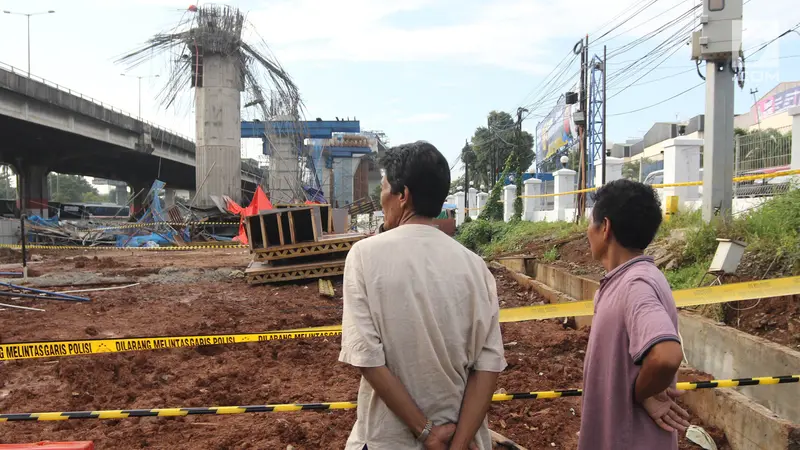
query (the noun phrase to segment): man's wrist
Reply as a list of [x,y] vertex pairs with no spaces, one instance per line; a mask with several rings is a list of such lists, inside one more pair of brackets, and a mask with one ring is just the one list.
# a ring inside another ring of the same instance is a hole
[[422,443],[426,441],[430,434],[433,427],[433,423],[429,420],[427,420],[425,425],[421,431],[417,434],[416,438],[418,442]]

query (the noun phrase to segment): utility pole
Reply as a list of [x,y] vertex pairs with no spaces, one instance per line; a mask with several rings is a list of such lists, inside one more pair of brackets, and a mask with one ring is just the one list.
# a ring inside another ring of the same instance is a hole
[[706,111],[705,115],[706,133],[704,147],[702,216],[704,221],[709,222],[718,215],[726,221],[732,217],[734,153],[734,73],[729,69],[741,50],[743,6],[743,0],[703,0],[703,11],[701,16],[702,30],[692,34],[692,59],[706,61]]
[[756,94],[759,92],[757,88],[750,90],[750,93],[753,97],[754,105],[756,110],[757,122],[759,130],[760,131],[761,131],[759,107],[758,107]]
[[470,157],[469,152],[471,151],[467,140],[465,140],[465,146],[462,152],[462,160],[464,164],[464,176],[465,212],[465,217],[469,217],[469,167]]
[[606,106],[607,100],[606,89],[608,77],[607,67],[608,69],[607,60],[607,46],[604,44],[603,59],[603,88],[602,92],[603,102],[602,108],[603,126],[602,143],[603,141],[602,156],[602,168],[601,181],[602,185],[606,185],[606,164],[607,142],[606,138],[607,134],[607,104]]
[[[583,125],[578,125],[579,137],[579,149],[580,155],[579,190],[585,189],[587,184],[586,175],[586,165],[588,158],[586,154],[587,150],[587,136],[586,129],[588,121],[588,99],[586,89],[586,83],[588,60],[588,49],[589,39],[587,34],[581,54],[581,70],[580,77],[579,112],[583,112]],[[580,193],[576,195],[576,222],[579,222],[583,217],[585,206],[585,193]]]

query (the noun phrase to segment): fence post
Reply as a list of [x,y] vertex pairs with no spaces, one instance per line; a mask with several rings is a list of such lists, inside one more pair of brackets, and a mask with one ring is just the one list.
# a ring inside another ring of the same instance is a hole
[[[792,118],[792,142],[790,166],[791,170],[800,170],[800,106],[796,106],[788,110],[789,114]],[[795,180],[800,180],[800,176],[795,176]]]
[[[606,159],[606,183],[617,180],[622,178],[622,168],[624,161],[622,158],[611,157],[609,155]],[[602,185],[602,160],[595,161],[595,175],[594,186],[599,187]]]
[[465,217],[465,193],[462,191],[458,191],[454,194],[457,211],[456,209],[456,227],[460,226],[464,223]]
[[472,219],[476,219],[478,215],[478,209],[476,208],[477,204],[477,198],[478,190],[471,186],[468,190],[468,205],[469,211],[466,212]]
[[[700,181],[700,148],[703,144],[703,139],[683,138],[678,137],[664,144],[664,173],[663,180],[664,184],[668,184]],[[662,200],[662,208],[666,213],[666,197],[673,196],[678,196],[678,209],[682,210],[685,202],[698,200],[699,196],[698,186],[685,186],[681,187],[668,187],[661,189],[660,196]]]
[[564,168],[553,173],[554,181],[554,207],[557,222],[566,220],[566,209],[575,207],[575,194],[565,195],[558,195],[559,193],[570,192],[576,190],[575,181],[576,171]]
[[[523,198],[523,220],[534,221],[536,220],[536,211],[538,210],[541,203],[541,198]],[[541,195],[541,190],[542,180],[532,177],[524,181],[524,196]]]
[[485,207],[488,200],[489,194],[484,192],[479,192],[477,195],[477,200],[476,204],[478,212],[478,216],[483,209]]
[[503,202],[504,200],[503,209],[504,213],[503,218],[505,222],[509,222],[513,216],[514,212],[514,201],[516,197],[516,185],[510,184],[503,187]]

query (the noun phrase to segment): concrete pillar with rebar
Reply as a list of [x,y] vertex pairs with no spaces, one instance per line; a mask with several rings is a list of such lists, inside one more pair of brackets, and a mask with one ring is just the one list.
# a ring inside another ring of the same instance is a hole
[[241,199],[241,162],[240,93],[243,89],[243,85],[240,64],[236,55],[212,54],[204,54],[202,70],[202,85],[195,88],[196,114],[196,198],[194,205],[200,207],[214,206],[209,195],[226,195],[239,203]]

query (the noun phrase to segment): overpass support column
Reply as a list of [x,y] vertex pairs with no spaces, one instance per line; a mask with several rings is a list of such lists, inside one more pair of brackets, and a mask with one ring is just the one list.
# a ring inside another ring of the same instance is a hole
[[165,188],[165,207],[168,208],[175,205],[176,201],[176,190],[171,188]]
[[202,70],[202,86],[195,88],[196,114],[196,195],[195,207],[214,207],[210,195],[226,195],[241,204],[241,150],[240,93],[243,89],[242,82],[243,78],[239,69],[240,64],[235,55],[224,55],[210,52],[205,54]]
[[35,215],[45,218],[49,218],[49,189],[47,177],[49,170],[44,166],[28,164],[23,160],[18,166],[20,177],[18,193],[18,205],[23,214],[30,216]]
[[268,138],[269,144],[269,196],[270,200],[273,204],[286,203],[292,203],[298,200],[304,200],[304,197],[300,197],[300,188],[298,180],[298,162],[297,151],[295,147],[296,137],[291,135],[286,136],[275,134],[270,134]]
[[127,185],[118,184],[115,188],[115,203],[118,205],[128,205],[128,198]]

